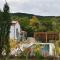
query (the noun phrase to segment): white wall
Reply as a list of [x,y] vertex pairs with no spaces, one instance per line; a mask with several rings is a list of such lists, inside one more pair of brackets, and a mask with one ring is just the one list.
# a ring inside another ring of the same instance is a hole
[[[10,30],[10,39],[17,39],[17,34],[19,33],[20,34],[21,32],[21,28],[19,23],[18,22],[14,25],[11,25]],[[18,29],[17,33],[18,32],[16,35],[16,29]],[[19,35],[19,36],[20,36],[20,35]]]

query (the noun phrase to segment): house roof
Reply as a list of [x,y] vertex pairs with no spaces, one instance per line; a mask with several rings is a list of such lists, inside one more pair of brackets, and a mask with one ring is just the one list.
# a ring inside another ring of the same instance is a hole
[[17,23],[19,22],[17,21],[12,21],[12,23],[16,24]]

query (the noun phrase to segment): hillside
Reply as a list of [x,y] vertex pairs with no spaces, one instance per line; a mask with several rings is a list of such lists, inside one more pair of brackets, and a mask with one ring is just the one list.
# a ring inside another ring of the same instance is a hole
[[24,13],[11,13],[12,16],[16,16],[23,17],[27,17],[25,16],[32,18],[30,17],[35,16],[39,18],[50,18],[55,16],[41,16],[32,14]]
[[28,32],[30,34],[28,35],[33,35],[33,33],[37,31],[38,32],[52,32],[50,31],[56,32],[60,32],[60,16],[40,16],[31,14],[23,13],[11,13],[11,19],[14,20],[18,20],[20,23],[22,30],[24,30]]

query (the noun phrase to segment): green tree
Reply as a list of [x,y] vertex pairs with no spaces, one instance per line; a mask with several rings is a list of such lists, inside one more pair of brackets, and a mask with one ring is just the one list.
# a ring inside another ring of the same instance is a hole
[[2,28],[2,33],[3,37],[2,35],[4,42],[4,47],[6,51],[6,58],[8,56],[10,51],[9,38],[10,28],[11,22],[9,10],[9,5],[8,7],[7,1],[5,5],[4,6],[3,11],[3,15]]
[[[43,31],[47,31],[45,32],[49,31],[48,32],[51,31],[52,31],[52,20],[49,20],[47,19],[42,21]],[[45,29],[44,30],[44,28],[45,28]]]
[[2,57],[2,53],[3,47],[3,42],[2,37],[3,39],[2,32],[2,20],[3,16],[2,18],[2,12],[0,10],[0,59]]
[[59,27],[58,24],[59,26],[58,22],[58,18],[57,17],[53,17],[52,20],[52,31],[57,32],[59,31]]
[[23,17],[25,18],[21,18],[20,23],[21,26],[23,30],[27,30],[27,29],[29,26],[29,22],[28,17]]
[[23,17],[25,18],[20,18],[20,23],[22,30],[27,31],[27,36],[32,36],[33,33],[31,32],[33,31],[30,25],[29,24],[30,21],[29,21],[28,17]]
[[38,45],[35,45],[34,50],[35,55],[37,59],[37,60],[42,59],[43,59],[43,57],[41,53],[41,48],[40,44],[36,44]]

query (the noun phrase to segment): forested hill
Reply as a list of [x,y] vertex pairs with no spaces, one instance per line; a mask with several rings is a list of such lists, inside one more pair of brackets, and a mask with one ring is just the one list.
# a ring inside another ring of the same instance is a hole
[[11,19],[14,20],[18,20],[20,23],[22,30],[24,30],[28,32],[29,34],[30,32],[32,36],[32,33],[36,31],[43,32],[49,32],[53,31],[56,32],[60,32],[60,16],[40,16],[31,14],[21,13],[11,13]]
[[32,14],[24,13],[11,13],[12,16],[16,16],[23,17],[27,17],[32,18],[30,17],[35,16],[39,18],[51,18],[56,16],[41,16]]

